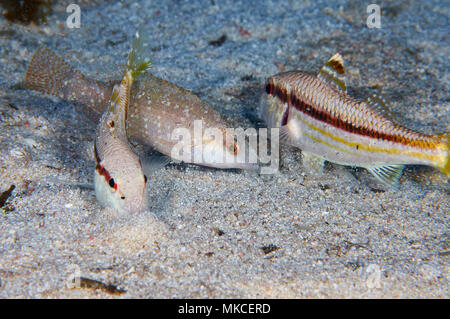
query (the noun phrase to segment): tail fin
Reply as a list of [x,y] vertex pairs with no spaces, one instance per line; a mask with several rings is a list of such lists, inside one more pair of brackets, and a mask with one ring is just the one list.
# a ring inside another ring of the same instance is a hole
[[25,86],[30,89],[43,93],[57,96],[61,96],[66,82],[74,77],[75,73],[80,73],[49,49],[42,47],[35,52],[32,58],[31,62],[28,67],[25,78]]
[[450,175],[450,162],[449,158],[450,144],[450,133],[445,133],[441,135],[440,134],[441,142],[440,146],[443,150],[443,164],[439,169],[448,176]]
[[89,79],[66,62],[49,49],[41,47],[34,54],[26,72],[25,81],[25,87],[39,92],[56,96],[72,101],[78,102],[88,107],[81,110],[91,118],[95,119],[101,114],[109,103],[112,89],[112,84]]

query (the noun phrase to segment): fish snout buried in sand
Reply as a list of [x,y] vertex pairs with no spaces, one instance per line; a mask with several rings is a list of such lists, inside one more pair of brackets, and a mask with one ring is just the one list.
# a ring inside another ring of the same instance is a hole
[[120,84],[114,86],[110,104],[102,116],[98,125],[94,149],[97,163],[94,180],[96,196],[100,203],[106,206],[110,206],[122,213],[136,213],[145,210],[147,204],[145,191],[147,179],[143,172],[140,159],[133,151],[128,141],[126,130],[126,120],[131,88],[136,77],[151,65],[151,61],[141,57],[142,51],[141,39],[138,32],[133,42],[133,46],[129,56],[125,74]]

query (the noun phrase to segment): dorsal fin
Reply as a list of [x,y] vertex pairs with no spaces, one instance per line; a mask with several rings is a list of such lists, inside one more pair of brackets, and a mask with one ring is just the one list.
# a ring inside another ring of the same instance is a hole
[[338,53],[337,53],[329,59],[324,65],[321,69],[318,75],[319,78],[336,88],[346,93],[347,89],[346,83],[345,70],[343,61],[342,56]]
[[117,114],[119,110],[120,106],[118,105],[119,91],[119,85],[117,84],[115,84],[113,88],[110,100],[109,112]]
[[381,90],[370,95],[365,101],[370,107],[373,110],[379,113],[385,117],[391,120],[395,120],[394,116],[391,112],[389,107],[387,105],[388,103],[386,98],[381,92]]

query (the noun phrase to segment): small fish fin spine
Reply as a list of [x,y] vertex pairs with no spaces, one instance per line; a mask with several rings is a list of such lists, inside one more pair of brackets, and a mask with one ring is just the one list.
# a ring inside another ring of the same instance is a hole
[[440,151],[441,156],[439,162],[437,166],[440,171],[441,171],[449,177],[450,175],[450,162],[449,158],[450,140],[450,133],[445,133],[441,135],[436,136],[440,141],[437,146]]
[[144,157],[141,162],[142,168],[143,168],[143,172],[148,176],[150,176],[153,172],[163,168],[164,167],[171,162],[171,158],[168,156],[161,154],[155,154],[153,155]]
[[111,98],[111,103],[113,108],[113,112],[117,115],[120,126],[125,129],[126,125],[126,121],[130,94],[131,86],[133,81],[129,77],[128,71],[117,88],[117,91],[115,86]]
[[119,99],[120,99],[120,86],[116,84],[117,85],[114,85],[111,96],[110,104],[109,108],[109,112],[116,114],[119,112],[120,112],[120,107],[121,107]]
[[126,74],[130,81],[130,85],[138,76],[151,67],[152,63],[151,59],[147,56],[145,51],[144,44],[144,36],[143,38],[138,30],[133,41],[132,48],[130,52],[128,57],[127,68]]
[[318,77],[335,88],[346,93],[347,91],[346,78],[344,64],[342,56],[338,53],[337,53],[329,59],[324,65],[319,72]]
[[119,85],[114,85],[111,96],[111,102],[112,104],[117,103],[119,96]]

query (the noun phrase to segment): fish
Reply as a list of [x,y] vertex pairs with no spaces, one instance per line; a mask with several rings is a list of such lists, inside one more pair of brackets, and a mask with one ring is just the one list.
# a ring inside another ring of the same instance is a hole
[[[243,139],[231,136],[226,129],[230,127],[229,122],[216,110],[210,105],[191,92],[177,85],[153,75],[149,72],[144,72],[131,88],[126,124],[128,137],[134,142],[143,144],[177,161],[225,169],[233,168],[254,170],[259,168],[258,163],[248,159],[257,158],[257,150]],[[26,88],[77,103],[82,106],[81,110],[86,116],[94,121],[98,120],[108,106],[114,86],[119,81],[100,81],[87,77],[49,49],[41,46],[34,54],[27,69],[24,82]],[[223,134],[222,138],[212,139],[203,133],[200,141],[194,139],[195,131],[195,121],[201,121],[203,130],[216,128]],[[181,142],[173,133],[178,129],[186,129],[191,138]],[[174,151],[180,143],[186,146],[179,152]]]
[[144,174],[139,156],[133,151],[128,140],[126,122],[130,98],[130,93],[134,80],[138,76],[151,65],[151,60],[143,57],[141,36],[137,33],[129,56],[126,70],[121,83],[114,86],[109,107],[104,112],[98,124],[94,147],[96,162],[94,181],[94,186],[97,199],[104,206],[111,206],[120,213],[137,213],[145,210],[147,202],[146,195],[146,188],[147,178]]
[[259,115],[269,127],[278,127],[280,131],[280,142],[300,148],[305,162],[317,167],[327,161],[341,165],[366,168],[378,181],[389,187],[396,188],[405,165],[423,165],[435,167],[448,176],[450,172],[449,153],[449,133],[431,136],[416,132],[398,124],[390,114],[386,100],[382,94],[374,93],[364,101],[358,100],[347,94],[347,88],[344,64],[341,54],[337,53],[327,61],[318,74],[297,70],[280,73],[270,77],[266,80],[258,108]]

